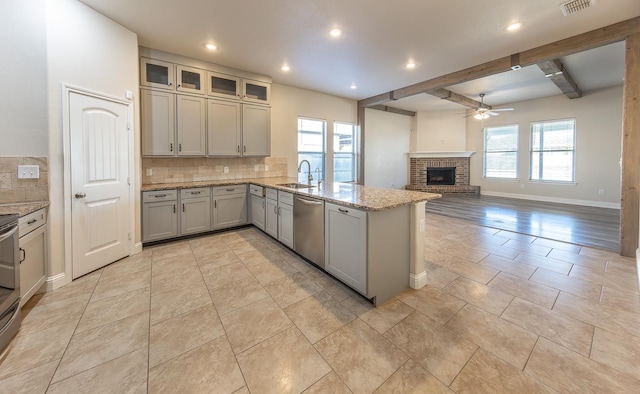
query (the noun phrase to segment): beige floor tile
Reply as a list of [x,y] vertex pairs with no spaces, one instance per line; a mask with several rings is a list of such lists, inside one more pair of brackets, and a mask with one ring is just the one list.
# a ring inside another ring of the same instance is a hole
[[527,252],[533,254],[544,256],[547,256],[552,249],[550,247],[535,245],[529,242],[524,242],[517,240],[510,240],[502,246],[523,252]]
[[479,263],[490,268],[500,271],[528,280],[538,267],[513,260],[503,258],[499,256],[489,255]]
[[124,393],[147,393],[148,351],[146,347],[132,352],[56,383],[52,384],[47,392],[52,394],[81,393],[91,394],[103,392]]
[[348,297],[341,302],[342,305],[350,311],[357,316],[360,316],[375,308],[371,302],[363,297],[356,293],[354,293]]
[[516,257],[515,261],[542,268],[562,274],[567,275],[570,271],[572,267],[571,263],[561,261],[550,258],[529,253],[523,252]]
[[58,382],[79,373],[120,357],[131,352],[148,346],[149,330],[149,313],[144,313],[127,318],[80,333],[74,334],[66,350],[52,381],[52,383]]
[[460,371],[476,350],[477,346],[428,317],[416,312],[411,315],[389,330],[384,336],[391,342],[441,381],[448,385]]
[[150,300],[150,323],[153,324],[166,319],[175,317],[191,310],[210,305],[212,302],[209,292],[204,282],[196,282],[191,286],[153,295]]
[[459,278],[443,289],[443,291],[467,302],[495,315],[500,315],[507,307],[514,297],[511,295],[496,289],[465,278]]
[[106,324],[145,312],[149,311],[150,288],[146,287],[116,296],[103,299],[88,304],[76,329],[76,333],[86,331],[97,327]]
[[179,255],[192,253],[189,241],[180,241],[176,242],[172,242],[168,244],[156,246],[153,246],[149,248],[152,252],[152,256],[154,261],[157,259],[162,259]]
[[532,303],[516,298],[509,306],[502,315],[502,318],[528,330],[542,336],[581,354],[585,356],[589,356],[594,330],[594,326],[582,322],[567,316],[556,311],[552,311]]
[[576,264],[596,270],[605,270],[606,259],[595,257],[582,255],[565,251],[554,249],[549,253],[548,257],[554,259],[565,262],[569,263]]
[[340,303],[325,292],[319,292],[296,303],[285,308],[285,312],[294,323],[298,327],[311,343],[315,343],[319,340],[336,331],[357,317],[347,309]]
[[203,276],[206,284],[210,291],[211,290],[229,283],[251,278],[253,278],[253,276],[249,270],[240,262],[222,266],[210,270]]
[[0,364],[0,379],[19,373],[24,372],[33,368],[61,359],[77,324],[76,322],[69,322],[50,327],[39,331],[28,333],[19,332],[10,343],[5,351],[5,355]]
[[437,265],[432,263],[426,262],[425,264],[426,266],[427,280],[426,284],[437,289],[441,289],[459,277],[459,275]]
[[450,254],[460,259],[474,263],[478,262],[485,258],[490,252],[479,248],[470,248],[469,245],[472,244],[478,244],[475,242],[471,242],[464,244],[458,244],[457,247],[447,247],[445,252]]
[[93,302],[115,296],[123,294],[150,286],[151,282],[151,272],[142,272],[134,275],[118,276],[102,279],[98,283],[91,297],[91,302]]
[[219,314],[222,315],[270,296],[264,288],[255,278],[248,278],[239,281],[231,282],[225,285],[216,288],[210,291],[210,295]]
[[523,368],[536,342],[537,335],[503,319],[471,305],[466,305],[460,312],[445,324],[446,327],[476,344],[489,351],[520,369]]
[[38,305],[43,305],[52,302],[56,302],[65,299],[80,297],[85,298],[88,303],[102,273],[102,270],[98,270],[82,277],[52,292],[47,292],[41,296],[39,295],[34,296],[24,308],[31,307],[32,301]]
[[189,241],[193,254],[197,257],[221,253],[221,252],[230,251],[229,247],[217,237],[213,236],[215,237],[210,237],[199,239]]
[[450,394],[455,393],[448,389],[445,385],[414,361],[410,359],[377,389],[375,393],[409,393]]
[[501,291],[551,309],[558,295],[559,291],[550,287],[518,278],[507,274],[499,273],[488,285]]
[[[24,394],[45,393],[49,385],[51,379],[58,365],[59,360],[53,361],[28,370],[24,372],[16,374],[0,380],[0,386],[5,393],[18,394]],[[0,365],[0,371],[2,368]]]
[[615,334],[603,329],[596,328],[593,340],[593,347],[591,351],[591,359],[601,363],[624,373],[640,382],[640,367],[638,363],[640,359],[640,336],[622,335]]
[[222,336],[215,339],[154,367],[149,370],[149,386],[148,393],[232,393],[243,387],[245,383],[238,365],[226,337]]
[[204,283],[203,277],[200,271],[196,266],[185,270],[178,275],[171,273],[163,275],[153,276],[151,282],[151,295],[154,296],[162,293],[184,288],[189,287],[198,286]]
[[310,279],[315,280],[322,277],[326,277],[326,274],[319,269],[315,266],[305,261],[298,257],[283,257],[283,260],[290,264],[300,272]]
[[247,349],[265,340],[290,327],[293,323],[276,303],[270,298],[266,298],[221,316],[221,320],[235,354],[238,354]]
[[552,393],[555,391],[524,373],[503,360],[480,348],[473,356],[450,386],[458,393]]
[[54,302],[46,303],[42,305],[37,305],[30,309],[22,309],[22,320],[20,330],[23,333],[38,331],[55,325],[67,322],[78,322],[82,316],[88,302],[87,297],[81,296],[79,297],[69,298]]
[[341,329],[318,342],[315,347],[338,375],[354,393],[370,393],[378,387],[400,367],[408,359],[407,355],[400,351],[383,337],[360,320],[356,319]]
[[284,308],[321,291],[323,289],[300,272],[272,281],[265,286],[265,289],[278,304],[282,308]]
[[450,295],[442,291],[426,286],[419,290],[409,289],[397,296],[399,300],[422,313],[443,324],[459,311],[466,303],[466,302],[456,297]]
[[116,276],[124,276],[136,274],[140,272],[145,272],[151,269],[151,262],[152,260],[151,255],[147,255],[141,253],[125,258],[104,267],[101,278],[104,279]]
[[248,252],[242,253],[238,253],[237,256],[248,268],[254,265],[265,263],[276,260],[282,260],[281,254],[277,252],[267,248],[262,248],[258,250],[253,250]]
[[342,283],[330,277],[325,274],[315,279],[314,282],[330,295],[338,301],[342,301],[353,295],[354,291]]
[[628,335],[640,337],[640,313],[635,313],[600,305],[597,324],[596,325],[618,335]]
[[537,239],[537,237],[529,235],[519,233],[505,230],[501,230],[494,234],[496,235],[507,238],[521,242],[526,243],[531,243]]
[[362,320],[379,333],[383,334],[406,317],[413,313],[414,309],[398,299],[395,298],[379,306],[360,316]]
[[596,283],[591,282],[557,273],[543,269],[538,269],[531,278],[530,281],[538,283],[560,290],[591,300],[598,301],[600,298],[602,286]]
[[462,260],[454,260],[445,264],[444,267],[449,270],[455,272],[460,275],[484,284],[488,283],[492,279],[500,272],[484,265],[479,264]]
[[619,290],[631,292],[638,292],[638,280],[636,274],[621,274],[617,273],[603,272],[600,270],[594,270],[584,267],[578,265],[574,265],[569,275],[571,277],[588,281]]
[[596,301],[592,301],[561,291],[552,309],[557,312],[584,322],[593,326],[597,325],[600,307]]
[[298,393],[309,387],[332,370],[299,330],[295,326],[286,330],[238,355],[237,359],[250,391],[258,393],[282,393],[287,392]]
[[558,241],[542,238],[538,238],[532,243],[537,245],[550,247],[558,250],[565,251],[577,254],[580,252],[581,248],[579,245],[572,244],[564,242]]
[[337,394],[352,394],[351,390],[346,386],[334,371],[332,371],[321,379],[302,393],[307,394],[322,394],[326,393]]
[[164,275],[175,275],[185,271],[186,270],[197,268],[196,260],[193,254],[189,253],[175,256],[158,258],[153,258],[152,269],[153,278]]
[[213,269],[226,265],[241,262],[234,252],[230,250],[224,250],[204,255],[200,255],[194,254],[196,258],[198,264],[203,275],[209,273]]
[[249,266],[248,269],[261,284],[265,285],[275,280],[298,272],[296,268],[287,263],[283,260],[275,260],[273,261],[269,261]]
[[604,286],[600,303],[608,307],[614,308],[633,313],[640,313],[640,296],[638,296],[637,292],[626,291]]
[[608,260],[606,267],[606,272],[609,273],[622,275],[637,276],[637,268],[634,261],[624,261]]
[[528,374],[560,392],[577,393],[637,393],[640,382],[595,361],[580,355],[541,337],[535,347],[524,371]]
[[[494,246],[482,245],[481,247],[485,250],[492,255],[496,255],[507,259],[512,260],[518,256],[518,255],[524,251],[511,247],[505,246],[506,244],[502,246]],[[531,248],[535,247],[532,244],[530,247]]]
[[149,362],[151,368],[170,359],[204,344],[217,338],[225,334],[215,308],[211,305],[192,310],[181,315],[154,324],[150,327],[149,350]]

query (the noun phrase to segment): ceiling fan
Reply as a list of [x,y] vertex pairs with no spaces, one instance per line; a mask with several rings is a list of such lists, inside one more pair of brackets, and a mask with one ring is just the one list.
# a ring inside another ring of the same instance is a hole
[[480,93],[479,95],[481,99],[480,106],[475,109],[475,113],[473,117],[478,120],[482,120],[487,119],[491,116],[496,116],[500,114],[497,112],[507,111],[511,111],[515,108],[508,108],[490,109],[484,106],[483,100],[486,93]]

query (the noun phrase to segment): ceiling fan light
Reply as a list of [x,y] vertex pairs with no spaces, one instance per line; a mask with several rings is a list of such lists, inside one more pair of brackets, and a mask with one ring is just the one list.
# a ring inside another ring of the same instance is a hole
[[488,119],[490,117],[488,113],[484,112],[486,113],[484,113],[481,115],[482,119]]
[[474,116],[474,118],[478,120],[482,120],[483,118],[483,114],[479,113],[476,113]]

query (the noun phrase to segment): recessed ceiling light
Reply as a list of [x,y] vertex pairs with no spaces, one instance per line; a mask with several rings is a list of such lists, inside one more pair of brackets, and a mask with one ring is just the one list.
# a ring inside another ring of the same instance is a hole
[[337,28],[333,28],[329,33],[331,36],[336,38],[341,36],[342,35],[342,31],[341,30]]
[[354,83],[352,83],[350,87],[352,89],[357,89],[357,85]]
[[520,22],[517,22],[513,23],[508,26],[507,26],[506,30],[511,32],[519,30],[522,26],[522,23]]
[[282,71],[286,72],[290,71],[290,67],[286,64],[284,64],[281,68]]
[[407,70],[408,69],[412,69],[416,68],[416,63],[414,61],[410,60],[406,65]]
[[210,50],[214,51],[218,49],[217,45],[216,45],[212,43],[208,43],[204,44],[205,47],[206,48]]

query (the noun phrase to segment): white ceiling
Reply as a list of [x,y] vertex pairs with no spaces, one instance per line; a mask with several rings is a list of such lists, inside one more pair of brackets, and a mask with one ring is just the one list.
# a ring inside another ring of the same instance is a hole
[[[597,0],[594,6],[566,17],[560,11],[561,0],[471,0],[466,1],[404,0],[392,1],[364,0],[80,0],[86,4],[136,33],[141,45],[239,69],[272,76],[275,82],[354,99],[362,99],[618,22],[640,16],[640,0]],[[494,105],[559,94],[536,66],[523,69],[449,87],[452,91],[476,98],[480,92],[487,92],[486,102]],[[625,45],[615,44],[600,49],[570,56],[562,60],[583,91],[621,83]],[[422,94],[393,102],[393,106],[413,110],[445,110],[463,107]],[[523,22],[523,29],[514,33],[507,33],[504,27],[515,21]],[[331,39],[328,32],[333,26],[343,29],[343,37]],[[206,42],[215,42],[221,49],[210,53],[202,46]],[[413,71],[403,68],[408,59],[414,59],[418,66]],[[283,63],[290,64],[291,71],[284,74],[280,69]],[[358,85],[356,90],[349,89],[352,82]]]

